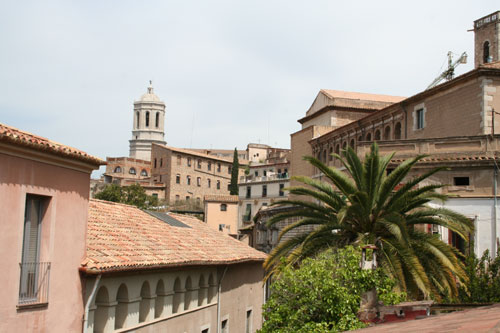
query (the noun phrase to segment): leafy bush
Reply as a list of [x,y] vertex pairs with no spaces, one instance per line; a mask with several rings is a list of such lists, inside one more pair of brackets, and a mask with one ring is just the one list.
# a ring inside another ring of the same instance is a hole
[[114,184],[109,184],[100,192],[95,195],[96,200],[97,199],[115,202],[123,203],[136,206],[142,209],[158,206],[158,198],[151,196],[147,195],[143,187],[137,184],[122,187],[118,185]]
[[280,275],[271,283],[271,294],[269,299],[263,307],[265,320],[261,332],[331,332],[357,329],[365,326],[356,316],[360,303],[362,293],[375,287],[381,300],[393,304],[402,301],[406,295],[393,293],[394,281],[385,276],[381,270],[361,270],[359,266],[362,251],[352,246],[335,251],[330,249],[321,253],[315,258],[306,258],[298,268],[282,265]]
[[469,281],[467,285],[467,288],[463,287],[459,289],[459,295],[458,302],[465,303],[483,303],[500,302],[500,251],[498,251],[495,259],[491,258],[488,249],[483,254],[479,260],[473,253],[466,257],[466,271]]

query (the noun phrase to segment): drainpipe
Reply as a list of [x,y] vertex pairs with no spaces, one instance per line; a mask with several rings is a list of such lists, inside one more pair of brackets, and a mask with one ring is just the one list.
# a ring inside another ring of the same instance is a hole
[[497,247],[496,249],[497,241],[497,183],[498,167],[495,160],[493,176],[494,192],[494,204],[493,211],[492,228],[491,226],[492,234],[491,245],[492,251],[491,256],[493,259],[496,257]]
[[217,333],[219,333],[221,328],[221,324],[220,319],[221,319],[220,306],[220,300],[221,290],[222,280],[223,280],[225,275],[228,268],[226,265],[222,276],[220,280],[219,281],[218,285],[217,304]]
[[96,279],[91,293],[89,297],[85,306],[85,309],[83,323],[83,333],[87,333],[87,328],[88,316],[90,305],[91,304],[93,300],[98,286],[101,278],[101,274],[99,274]]

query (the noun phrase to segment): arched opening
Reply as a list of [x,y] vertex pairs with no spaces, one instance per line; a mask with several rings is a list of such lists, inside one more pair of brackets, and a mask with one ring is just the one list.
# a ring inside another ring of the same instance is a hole
[[192,297],[192,284],[191,279],[189,276],[186,280],[184,289],[186,290],[185,295],[184,306],[184,310],[188,310],[190,307],[190,305]]
[[366,136],[366,141],[370,142],[371,140],[372,142],[372,138],[371,133],[368,133]]
[[117,304],[115,310],[115,329],[124,328],[126,322],[128,311],[128,301],[129,299],[128,294],[128,290],[125,284],[121,284],[118,290],[116,298]]
[[149,127],[149,119],[150,115],[149,111],[146,112],[146,116],[145,123],[146,127]]
[[352,139],[350,141],[350,147],[354,149],[355,145],[355,141],[356,140]]
[[108,309],[107,305],[109,304],[109,296],[107,288],[103,286],[99,290],[97,294],[95,302],[96,308],[94,312],[94,332],[99,333],[106,331],[106,326],[108,319]]
[[347,142],[345,140],[342,145],[342,149],[345,150],[346,150],[347,146]]
[[335,147],[335,152],[336,154],[340,154],[340,146],[338,143]]
[[401,139],[401,124],[399,121],[397,124],[396,122],[394,133],[394,138],[397,139]]
[[320,150],[317,154],[317,156],[316,156],[318,160],[321,160],[321,152]]
[[147,319],[150,312],[150,301],[151,297],[150,286],[148,281],[145,281],[142,285],[140,294],[141,298],[139,309],[139,322],[143,322]]
[[376,130],[374,135],[374,139],[375,141],[379,141],[381,139],[381,135],[380,130]]
[[115,166],[114,173],[121,173],[122,171],[122,170],[120,166],[117,166],[116,168]]
[[205,280],[203,275],[201,275],[199,279],[199,283],[198,284],[199,288],[198,297],[198,301],[197,305],[200,306],[205,305],[206,303],[207,291],[207,287],[205,283]]
[[177,313],[179,310],[180,304],[182,299],[182,295],[181,284],[179,277],[178,279],[177,277],[174,283],[174,287],[173,306],[173,313]]
[[155,292],[156,296],[155,303],[155,309],[154,318],[158,318],[162,316],[164,306],[165,298],[165,289],[163,280],[159,280],[157,284]]
[[159,126],[159,121],[160,113],[158,112],[156,112],[155,121],[155,127],[158,128]]
[[208,294],[207,299],[208,303],[212,303],[215,296],[214,288],[215,284],[214,279],[212,274],[210,274],[208,281]]
[[144,169],[141,171],[141,176],[147,177],[148,175],[147,171]]
[[129,174],[136,175],[136,169],[132,167],[132,168],[129,169]]
[[327,152],[325,148],[323,151],[323,157],[322,162],[326,162],[327,160]]
[[140,113],[138,112],[136,112],[136,127],[139,128],[140,126]]
[[483,45],[483,63],[487,63],[489,62],[490,52],[490,45],[489,41],[485,41]]
[[358,142],[359,142],[363,141],[363,137],[361,134],[358,138]]
[[333,159],[332,152],[333,154],[333,147],[330,147],[329,150],[329,161],[332,161]]
[[390,140],[391,138],[391,130],[390,126],[386,126],[384,132],[384,140]]

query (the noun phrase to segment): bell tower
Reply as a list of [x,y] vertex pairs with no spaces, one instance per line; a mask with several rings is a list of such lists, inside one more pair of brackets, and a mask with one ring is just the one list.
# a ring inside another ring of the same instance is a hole
[[475,21],[474,22],[475,48],[474,46],[475,58],[475,68],[483,64],[487,63],[500,61],[500,10]]
[[130,146],[130,157],[150,161],[151,159],[151,149],[152,143],[166,145],[164,138],[164,129],[165,103],[159,99],[159,98],[154,92],[151,80],[146,93],[141,96],[140,100],[134,102],[132,139],[129,140]]

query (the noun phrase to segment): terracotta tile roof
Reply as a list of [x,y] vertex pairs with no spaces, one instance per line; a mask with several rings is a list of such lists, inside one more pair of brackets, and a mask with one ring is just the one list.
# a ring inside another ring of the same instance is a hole
[[4,124],[0,123],[0,142],[5,142],[16,145],[26,147],[56,155],[67,157],[98,165],[105,165],[104,161],[96,157],[90,155],[80,150],[55,142],[43,137],[32,134]]
[[322,92],[329,97],[334,99],[338,98],[356,100],[361,100],[379,102],[396,103],[401,101],[405,99],[406,97],[386,95],[363,93],[343,91],[326,89],[321,89],[321,93]]
[[89,210],[87,238],[87,257],[82,263],[81,270],[90,273],[146,269],[192,265],[207,265],[228,264],[249,261],[263,261],[266,256],[263,252],[258,251],[231,237],[212,229],[203,222],[194,217],[168,213],[169,216],[189,226],[189,228],[174,227],[159,219],[133,206],[92,199],[89,203]]
[[[154,143],[152,143],[156,145],[172,151],[199,157],[207,158],[209,159],[216,160],[228,163],[232,163],[233,162],[233,158],[226,158],[199,152],[197,151],[180,148],[170,147],[172,146],[159,145]],[[239,159],[239,164],[248,164],[248,160]]]
[[215,202],[231,202],[236,203],[239,201],[237,195],[205,195],[204,197],[204,201]]
[[[447,154],[445,155],[431,155],[426,157],[422,159],[419,163],[434,163],[467,161],[473,162],[476,161],[482,162],[480,161],[492,161],[499,158],[491,154]],[[401,163],[407,159],[412,157],[398,157],[391,159],[391,163]]]

